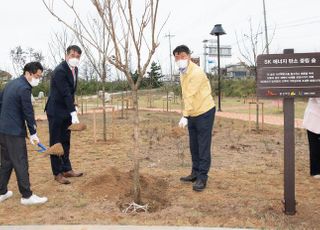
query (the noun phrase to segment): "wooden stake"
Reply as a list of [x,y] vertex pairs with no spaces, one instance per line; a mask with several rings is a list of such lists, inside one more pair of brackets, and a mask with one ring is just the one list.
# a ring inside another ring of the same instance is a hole
[[81,115],[83,115],[83,96],[81,92]]
[[249,120],[248,123],[249,121],[248,126],[250,132],[251,130],[251,103],[249,102],[248,106],[249,104]]
[[111,136],[112,134],[112,139],[114,139],[114,123],[115,113],[115,109],[116,108],[112,107],[112,111],[111,124],[112,133]]
[[264,128],[264,104],[262,101],[261,105],[262,103],[262,131]]
[[96,134],[96,111],[94,108],[93,113],[93,131],[94,143],[97,143]]
[[85,112],[87,115],[88,107],[87,109],[88,105],[88,97],[85,101]]

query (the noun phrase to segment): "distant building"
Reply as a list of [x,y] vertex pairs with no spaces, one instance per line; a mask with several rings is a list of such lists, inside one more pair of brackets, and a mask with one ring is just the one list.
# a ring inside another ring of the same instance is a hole
[[251,72],[245,64],[240,62],[240,63],[228,65],[226,67],[226,73],[227,77],[234,78],[240,78],[248,76],[251,76]]
[[200,57],[191,57],[191,61],[198,65],[199,67],[200,65]]
[[[217,66],[218,60],[218,51],[217,40],[215,39],[206,39],[204,40],[203,41],[203,49],[204,49],[202,65],[205,72],[213,72],[215,67]],[[221,45],[220,43],[220,66],[221,68],[225,66],[225,63],[229,63],[230,59],[232,56],[232,47],[229,45]]]
[[[210,39],[208,40],[203,40],[204,45],[204,49],[205,53],[209,56],[216,57],[218,56],[218,52],[217,41],[216,39]],[[230,58],[232,55],[232,47],[229,45],[221,45],[220,43],[220,56],[221,58],[226,57]]]
[[[219,67],[215,66],[210,69],[210,73],[214,75],[218,75],[218,68]],[[226,76],[227,75],[226,68],[221,67],[220,70],[221,76]]]

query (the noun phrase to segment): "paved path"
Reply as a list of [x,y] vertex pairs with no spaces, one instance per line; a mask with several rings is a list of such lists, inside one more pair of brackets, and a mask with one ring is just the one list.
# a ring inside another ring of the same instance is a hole
[[[223,117],[227,118],[236,119],[240,120],[249,121],[249,116],[248,114],[229,112],[217,112],[216,115],[218,117]],[[282,126],[284,125],[284,121],[283,116],[265,115],[264,116],[264,123],[269,124]],[[295,127],[298,128],[303,128],[302,125],[302,119],[296,118],[295,121]],[[156,111],[163,112],[163,110],[158,108],[141,108],[140,110],[152,111]],[[255,114],[252,114],[251,117],[251,121],[254,121],[255,123],[256,116],[255,118]],[[179,113],[181,114],[181,110],[170,110],[170,112],[174,112]],[[261,118],[260,116],[260,120],[261,122]]]
[[[217,112],[216,116],[224,117],[229,118],[242,120],[247,121],[249,120],[249,118],[248,114],[244,114],[228,112]],[[265,124],[269,124],[283,126],[284,124],[284,120],[283,116],[264,115],[264,122]],[[296,118],[295,121],[295,128],[303,128],[302,125],[302,123],[303,119]],[[251,121],[254,121],[254,123],[256,119],[255,114],[252,114],[251,117]],[[261,122],[261,118],[260,116],[260,120]]]
[[240,228],[224,228],[204,227],[180,227],[170,226],[172,227],[166,226],[135,226],[113,225],[29,225],[27,226],[0,226],[0,230],[240,230]]

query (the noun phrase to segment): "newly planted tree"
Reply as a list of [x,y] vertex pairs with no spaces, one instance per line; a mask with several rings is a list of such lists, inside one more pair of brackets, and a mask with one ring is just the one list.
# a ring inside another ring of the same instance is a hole
[[[132,92],[132,99],[134,108],[133,131],[133,140],[132,157],[134,164],[134,201],[141,204],[141,194],[139,170],[141,158],[139,144],[139,119],[138,96],[138,90],[144,76],[156,50],[159,45],[158,38],[162,27],[158,27],[157,18],[158,14],[159,0],[152,0],[136,1],[134,5],[132,0],[90,0],[101,20],[103,30],[105,30],[105,36],[110,37],[110,45],[104,57],[107,61],[125,75]],[[42,0],[51,14],[63,23],[79,37],[96,49],[101,54],[107,50],[96,41],[101,38],[97,38],[89,32],[88,28],[81,17],[76,10],[73,4],[71,6],[66,0],[62,0],[71,10],[74,14],[77,25],[81,25],[82,30],[80,31],[54,12],[54,0]],[[137,72],[137,80],[133,81],[132,66]]]
[[[241,55],[241,63],[243,63],[254,76],[256,80],[257,74],[257,56],[260,54],[264,54],[271,43],[273,36],[274,38],[275,31],[274,29],[273,35],[269,43],[265,44],[261,38],[263,34],[261,31],[261,27],[259,24],[256,29],[254,29],[252,23],[251,18],[249,21],[249,34],[243,34],[240,41],[237,35],[237,42],[239,51]],[[257,97],[256,100],[256,130],[259,130],[259,101]]]

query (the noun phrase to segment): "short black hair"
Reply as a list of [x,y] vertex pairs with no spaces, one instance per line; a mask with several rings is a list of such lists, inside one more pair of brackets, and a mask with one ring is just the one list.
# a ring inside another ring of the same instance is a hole
[[67,49],[67,54],[69,54],[72,49],[74,51],[81,55],[82,53],[82,51],[80,47],[76,45],[70,45]]
[[38,70],[41,70],[43,73],[43,67],[40,62],[32,62],[28,63],[24,66],[23,70],[23,74],[25,74],[27,72],[34,74],[36,74]]
[[191,52],[189,48],[185,45],[180,45],[176,47],[173,51],[173,55],[182,53],[183,52],[184,52],[189,55]]

